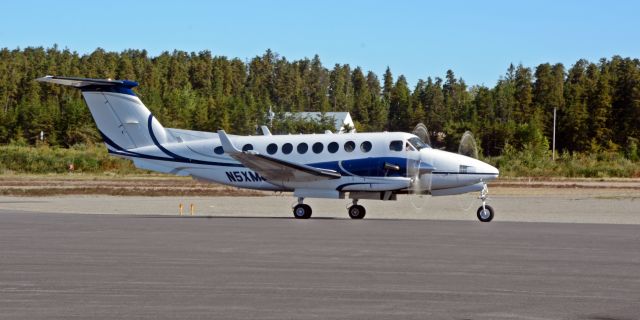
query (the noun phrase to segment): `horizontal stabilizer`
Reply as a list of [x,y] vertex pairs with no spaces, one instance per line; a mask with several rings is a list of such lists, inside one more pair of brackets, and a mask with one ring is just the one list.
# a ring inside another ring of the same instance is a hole
[[50,76],[48,76],[37,78],[36,81],[43,82],[58,84],[62,85],[75,87],[81,89],[86,87],[97,86],[109,86],[124,87],[130,89],[138,86],[138,83],[134,81],[124,80],[99,79],[68,77]]

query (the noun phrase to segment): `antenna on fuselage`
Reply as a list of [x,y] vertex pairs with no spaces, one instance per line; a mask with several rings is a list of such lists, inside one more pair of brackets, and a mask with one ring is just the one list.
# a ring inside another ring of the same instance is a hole
[[262,135],[267,136],[271,136],[272,134],[267,126],[263,125],[261,126],[260,126],[262,133]]
[[272,110],[272,106],[269,106],[269,110],[267,116],[270,122],[270,127],[273,127],[273,120],[275,116],[275,114]]

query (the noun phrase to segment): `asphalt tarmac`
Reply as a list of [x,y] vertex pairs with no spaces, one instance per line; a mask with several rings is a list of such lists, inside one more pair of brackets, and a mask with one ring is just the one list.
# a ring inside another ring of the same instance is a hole
[[34,213],[0,209],[0,319],[461,319],[640,319],[640,225],[515,222],[495,222],[380,219],[353,220],[336,218],[319,218],[302,221],[287,217],[182,217],[162,215],[121,215]]

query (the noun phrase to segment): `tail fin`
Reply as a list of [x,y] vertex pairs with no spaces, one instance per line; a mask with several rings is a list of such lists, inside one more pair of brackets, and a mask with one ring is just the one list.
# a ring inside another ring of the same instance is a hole
[[169,137],[161,124],[153,117],[151,113],[131,89],[139,84],[133,81],[123,80],[76,78],[66,77],[46,76],[35,80],[42,82],[54,83],[74,87],[80,89],[107,147],[113,151],[120,151],[168,142]]

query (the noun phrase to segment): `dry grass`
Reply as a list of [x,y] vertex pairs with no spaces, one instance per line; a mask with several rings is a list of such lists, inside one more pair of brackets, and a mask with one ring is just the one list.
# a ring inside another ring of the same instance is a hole
[[199,182],[188,178],[160,176],[146,176],[142,177],[128,176],[118,176],[112,177],[104,176],[70,175],[63,174],[59,175],[39,175],[35,176],[25,175],[0,175],[0,195],[23,196],[81,195],[94,195],[98,194],[120,196],[245,196],[265,196],[266,192],[242,189],[216,184]]
[[[187,177],[179,177],[167,175],[119,175],[97,174],[74,174],[45,174],[41,175],[11,174],[0,175],[0,195],[15,196],[89,195],[138,196],[261,196],[272,194],[269,192],[242,189],[211,183],[197,181]],[[552,190],[567,189],[584,190],[616,190],[632,192],[636,194],[640,191],[640,179],[619,178],[611,179],[575,179],[538,178],[534,179],[524,178],[509,179],[502,178],[489,184],[491,188],[514,189],[545,189]]]

